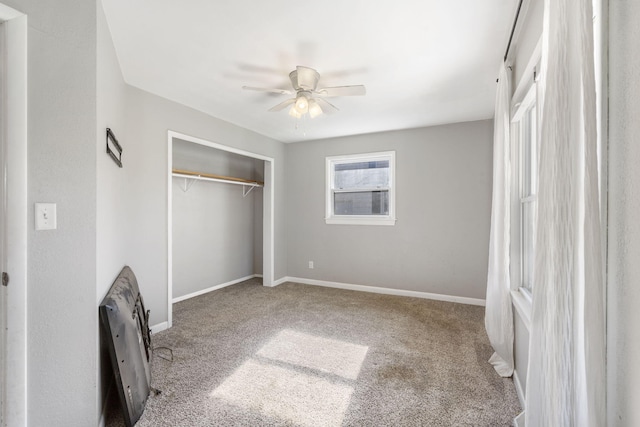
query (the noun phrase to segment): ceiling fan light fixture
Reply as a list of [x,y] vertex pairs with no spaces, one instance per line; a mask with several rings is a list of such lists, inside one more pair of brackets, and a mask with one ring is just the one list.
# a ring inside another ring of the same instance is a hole
[[311,99],[310,101],[309,99],[309,104],[308,111],[311,118],[315,118],[323,113],[322,109],[318,103],[315,100]]
[[302,117],[302,115],[297,109],[295,105],[291,107],[291,108],[289,111],[289,115],[297,119]]
[[310,118],[314,118],[324,114],[330,114],[339,110],[324,98],[351,96],[361,96],[366,94],[365,86],[361,85],[338,86],[318,88],[318,83],[320,79],[320,74],[315,70],[311,68],[302,66],[298,66],[289,75],[293,91],[279,88],[261,88],[257,87],[243,86],[243,89],[257,91],[272,93],[295,95],[267,110],[273,112],[281,111],[289,107],[288,114],[292,117],[299,119],[309,114]]
[[309,101],[305,95],[300,93],[296,99],[295,105],[295,109],[301,114],[304,114],[308,112],[309,105]]

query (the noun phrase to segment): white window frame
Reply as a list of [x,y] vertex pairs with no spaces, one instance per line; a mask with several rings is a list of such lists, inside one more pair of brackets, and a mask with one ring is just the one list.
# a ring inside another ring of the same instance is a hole
[[[528,118],[532,108],[537,108],[537,93],[536,84],[534,81],[530,86],[523,100],[516,107],[511,121],[514,126],[512,134],[514,137],[514,144],[517,148],[518,156],[518,171],[516,175],[518,179],[517,188],[518,186],[519,207],[518,211],[519,253],[519,290],[530,302],[532,297],[532,289],[533,283],[525,283],[525,265],[527,261],[524,257],[530,257],[530,266],[534,267],[535,251],[535,240],[534,241],[532,253],[526,253],[524,234],[526,225],[524,222],[524,212],[526,207],[533,205],[534,215],[536,211],[535,204],[537,204],[537,182],[532,183],[531,192],[525,193],[524,183],[525,175],[525,169],[524,164],[527,160],[523,149],[524,147],[525,137],[524,133],[528,131],[527,127],[523,126],[524,120]],[[536,164],[537,166],[538,147],[540,143],[540,138],[538,130],[538,117],[535,117],[534,130],[535,143],[534,147],[535,151],[533,154],[536,158]],[[537,217],[533,217],[532,237],[535,239]],[[537,170],[533,170],[529,178],[533,181],[537,181]]]
[[[395,180],[395,151],[386,151],[360,154],[333,156],[326,157],[326,213],[325,220],[326,224],[359,225],[384,225],[391,226],[395,225],[396,219]],[[389,215],[334,215],[334,173],[335,169],[333,165],[348,163],[374,161],[379,161],[382,160],[389,160],[389,187],[384,189],[388,190],[389,202]]]

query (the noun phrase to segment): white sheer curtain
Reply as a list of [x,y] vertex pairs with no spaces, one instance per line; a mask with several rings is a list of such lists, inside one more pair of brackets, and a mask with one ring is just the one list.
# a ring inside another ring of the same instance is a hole
[[488,272],[485,317],[485,325],[489,339],[495,351],[489,360],[499,375],[506,377],[512,376],[514,367],[513,356],[513,343],[514,337],[510,288],[509,263],[510,231],[510,146],[509,142],[510,128],[510,104],[511,94],[510,77],[504,62],[500,70],[497,91],[494,127],[493,168],[493,190]]
[[544,99],[541,104],[538,214],[535,276],[526,399],[526,427],[549,426],[605,426],[605,335],[603,289],[604,283],[601,253],[596,133],[596,100],[594,76],[592,7],[591,0],[545,0],[541,79],[540,83]]

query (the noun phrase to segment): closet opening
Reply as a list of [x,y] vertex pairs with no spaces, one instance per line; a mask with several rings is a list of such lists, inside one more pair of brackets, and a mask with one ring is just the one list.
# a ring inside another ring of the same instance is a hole
[[274,202],[273,193],[274,159],[269,157],[171,131],[168,134],[168,317],[167,327],[172,327],[172,307],[174,303],[255,277],[262,277],[264,286],[273,286],[274,253]]

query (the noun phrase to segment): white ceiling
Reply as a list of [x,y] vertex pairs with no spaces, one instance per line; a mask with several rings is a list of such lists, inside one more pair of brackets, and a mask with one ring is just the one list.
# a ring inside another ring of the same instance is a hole
[[[125,81],[134,86],[283,142],[291,142],[492,118],[498,68],[506,47],[518,0],[315,0],[233,0],[102,0]],[[288,74],[298,65],[313,67],[321,73],[320,87],[362,84],[367,87],[367,96],[330,98],[340,111],[332,115],[296,120],[283,111],[266,112],[289,96],[241,90],[242,85],[291,89]]]

